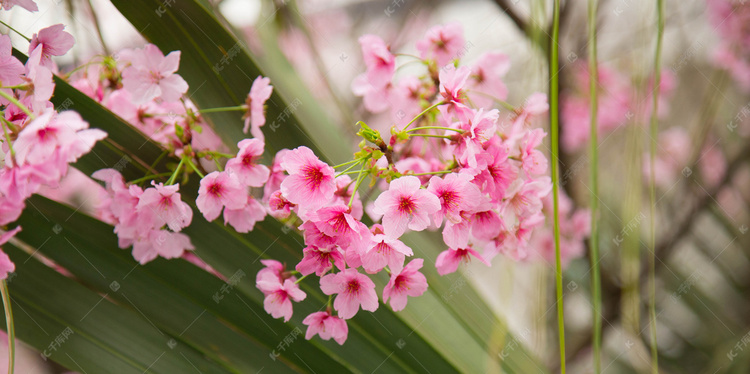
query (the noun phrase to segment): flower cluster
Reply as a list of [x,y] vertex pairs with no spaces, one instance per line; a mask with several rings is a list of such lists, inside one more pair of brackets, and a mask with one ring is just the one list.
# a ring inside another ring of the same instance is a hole
[[[393,124],[388,141],[376,130],[360,122],[361,147],[352,160],[333,167],[320,159],[307,147],[278,151],[271,166],[262,201],[271,215],[296,227],[304,234],[303,259],[290,271],[276,261],[263,262],[266,267],[258,274],[257,287],[266,295],[266,309],[273,317],[291,318],[293,303],[306,297],[297,284],[314,273],[319,279],[320,291],[330,296],[328,309],[305,317],[308,339],[315,335],[343,343],[347,333],[346,322],[361,310],[374,311],[379,307],[379,295],[395,312],[405,308],[409,297],[421,296],[429,287],[421,270],[425,264],[401,238],[409,232],[440,229],[446,249],[440,253],[434,265],[440,275],[455,272],[461,263],[474,258],[489,266],[489,260],[500,252],[518,260],[526,259],[534,230],[545,225],[544,203],[551,189],[547,157],[538,149],[546,134],[530,125],[548,110],[545,94],[532,94],[519,109],[505,102],[508,92],[501,79],[510,67],[508,57],[497,52],[486,53],[471,67],[458,64],[465,44],[460,26],[453,24],[433,27],[417,45],[426,74],[419,76],[405,76],[395,82],[396,57],[381,38],[368,34],[359,39],[367,71],[354,80],[353,91],[363,98],[364,107],[373,113],[391,109]],[[581,252],[587,212],[576,212],[569,237],[571,258]],[[389,283],[378,293],[371,275],[385,272]],[[366,184],[371,191],[382,191],[373,198],[361,199],[360,190]],[[222,190],[236,187],[228,175],[220,185]],[[502,120],[495,103],[510,111]],[[375,224],[367,225],[363,218],[365,210]],[[202,184],[202,192],[208,197],[208,187]]]
[[[13,56],[10,36],[0,34],[0,98],[2,130],[2,141],[3,164],[0,170],[0,225],[5,226],[17,220],[25,207],[25,200],[45,187],[56,187],[68,173],[69,165],[91,150],[96,142],[105,138],[108,134],[98,129],[89,129],[89,125],[77,112],[64,110],[58,113],[50,101],[55,87],[53,75],[58,69],[51,57],[65,54],[74,44],[74,38],[64,30],[64,25],[55,25],[41,30],[30,39],[28,51],[29,56],[25,64]],[[15,267],[6,254],[0,251],[0,279],[5,279],[8,272],[13,271]],[[2,5],[5,10],[17,5],[34,12],[38,9],[31,0],[21,1],[5,1]],[[22,228],[19,226],[0,235],[0,245],[6,242]]]
[[[606,138],[610,133],[628,123],[643,125],[647,124],[651,113],[653,85],[653,78],[649,83],[644,95],[638,95],[637,89],[624,74],[601,64],[598,68],[598,100],[597,123],[598,135],[602,138]],[[589,141],[590,133],[590,120],[589,69],[587,64],[583,62],[574,64],[570,89],[566,90],[562,98],[561,113],[563,127],[562,132],[562,143],[566,151],[571,152],[579,150]],[[676,86],[676,77],[672,70],[664,69],[661,73],[661,80],[658,90],[657,97],[659,101],[659,117],[664,118],[669,112],[668,102]]]
[[[489,267],[491,258],[501,253],[515,260],[528,259],[532,245],[548,235],[546,206],[551,190],[547,157],[540,151],[546,132],[532,125],[548,111],[546,95],[535,92],[518,108],[506,102],[509,92],[502,79],[511,66],[508,57],[498,52],[485,53],[471,67],[459,64],[465,48],[462,28],[456,24],[432,27],[417,45],[419,56],[403,56],[422,63],[424,73],[396,78],[396,56],[378,36],[366,35],[359,40],[367,70],[353,82],[353,91],[363,98],[364,108],[374,113],[390,109],[392,117],[389,139],[361,121],[359,135],[363,140],[353,159],[332,167],[307,147],[278,150],[269,166],[260,163],[266,150],[262,130],[265,120],[265,103],[274,92],[268,78],[257,76],[242,106],[198,110],[185,95],[189,84],[178,74],[180,51],[164,54],[153,45],[118,52],[115,56],[98,59],[72,75],[73,85],[107,107],[164,147],[166,153],[180,160],[168,173],[155,173],[133,181],[126,181],[117,169],[102,169],[92,176],[104,184],[108,197],[102,213],[114,226],[121,248],[133,247],[133,255],[142,265],[157,257],[193,259],[190,238],[181,232],[194,219],[191,206],[181,198],[180,187],[192,173],[201,178],[195,206],[207,222],[223,217],[224,224],[244,234],[269,215],[300,231],[304,239],[300,261],[290,269],[278,261],[266,259],[255,283],[265,298],[264,307],[272,317],[291,320],[294,304],[307,298],[299,283],[313,274],[319,278],[320,291],[330,296],[327,309],[304,317],[308,339],[315,335],[343,344],[348,334],[347,322],[361,310],[376,311],[381,300],[395,311],[404,310],[410,297],[422,296],[428,287],[423,258],[417,258],[403,236],[411,232],[440,231],[445,245],[434,265],[439,275],[457,271],[461,263],[473,258]],[[201,114],[216,111],[241,111],[245,130],[254,136],[237,143],[238,152],[230,154]],[[573,217],[573,225],[565,230],[568,259],[579,254],[586,232],[586,213],[568,210],[560,214]],[[377,290],[373,277],[381,274],[389,279],[382,290]]]
[[715,49],[713,58],[716,65],[728,71],[744,92],[750,92],[750,30],[747,26],[750,21],[750,5],[746,1],[732,0],[707,0],[707,9],[709,18],[720,38],[718,45]]

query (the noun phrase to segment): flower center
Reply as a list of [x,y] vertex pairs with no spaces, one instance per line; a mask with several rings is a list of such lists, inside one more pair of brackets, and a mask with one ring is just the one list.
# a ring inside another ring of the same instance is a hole
[[352,280],[348,282],[346,289],[346,293],[351,294],[355,294],[359,293],[360,287],[360,283],[356,280]]
[[322,182],[324,175],[320,168],[313,166],[305,166],[303,170],[303,174],[306,181],[308,185],[311,189],[315,189],[319,187]]
[[216,183],[211,185],[208,188],[208,193],[210,194],[218,197],[221,196],[222,192],[223,192],[223,188],[221,184]]
[[402,196],[400,199],[398,206],[399,211],[402,213],[410,214],[410,215],[414,213],[416,206],[412,198],[407,196]]

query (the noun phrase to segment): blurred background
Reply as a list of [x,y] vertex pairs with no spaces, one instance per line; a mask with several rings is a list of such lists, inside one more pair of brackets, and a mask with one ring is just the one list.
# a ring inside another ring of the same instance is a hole
[[[704,0],[666,1],[666,25],[664,37],[661,86],[653,87],[656,6],[651,2],[624,0],[599,1],[598,30],[600,89],[600,154],[599,221],[603,294],[603,372],[622,373],[649,371],[649,327],[646,276],[650,222],[648,186],[648,116],[653,92],[660,100],[656,179],[656,308],[660,363],[665,373],[750,373],[750,213],[750,58],[750,8],[744,1]],[[547,41],[551,18],[551,1],[365,1],[269,1],[229,0],[208,2],[218,17],[244,41],[275,84],[310,91],[356,149],[354,122],[362,120],[385,133],[393,122],[390,112],[369,114],[351,90],[352,79],[365,70],[357,38],[364,34],[377,34],[390,44],[392,52],[416,54],[415,44],[432,25],[457,22],[463,26],[466,43],[461,63],[471,63],[487,51],[499,51],[510,57],[511,68],[504,78],[512,105],[520,107],[532,92],[548,92]],[[463,271],[518,339],[539,361],[556,371],[557,353],[553,261],[549,262],[549,244],[540,239],[534,249],[540,253],[524,263],[498,257],[491,268],[474,263]],[[569,200],[569,212],[589,207],[588,107],[586,2],[563,1],[560,54],[561,107],[561,185]],[[142,45],[146,42],[110,2],[103,0],[38,0],[39,12],[33,14],[18,9],[0,14],[1,19],[26,35],[53,24],[65,23],[77,42],[73,50],[57,62],[65,72],[97,55]],[[571,373],[591,372],[592,337],[591,270],[587,244],[565,255],[564,292],[568,368]],[[21,373],[57,371],[30,351],[19,367]],[[397,58],[398,74],[409,74],[418,68],[407,56]],[[25,43],[18,35],[10,34],[16,46]],[[545,119],[536,125],[546,129]]]

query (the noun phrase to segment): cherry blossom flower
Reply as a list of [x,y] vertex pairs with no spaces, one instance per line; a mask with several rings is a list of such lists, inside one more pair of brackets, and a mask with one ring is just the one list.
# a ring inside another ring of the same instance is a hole
[[390,90],[392,86],[389,81],[386,85],[375,85],[368,81],[367,74],[360,74],[352,82],[351,87],[352,91],[356,96],[363,97],[363,103],[366,110],[373,113],[379,113],[388,109],[391,95]]
[[223,216],[224,214],[225,225],[230,224],[238,233],[246,233],[252,231],[256,223],[262,221],[266,215],[266,210],[261,203],[256,200],[253,196],[248,195],[246,204],[243,208],[235,209],[225,208]]
[[339,243],[345,243],[354,241],[361,237],[359,233],[363,224],[351,216],[349,207],[345,205],[336,205],[322,208],[316,212],[317,217],[314,221],[317,228],[325,234],[331,237],[335,237]]
[[463,211],[473,211],[479,203],[481,198],[481,193],[476,185],[471,183],[472,177],[467,174],[461,174],[451,173],[442,178],[435,176],[430,179],[430,183],[427,189],[440,199],[441,206],[440,210],[435,213],[433,218],[436,226],[441,224],[444,216],[450,221],[454,223],[460,222],[463,218],[459,215]]
[[[460,110],[457,112],[459,121],[457,127],[464,130],[462,134],[455,135],[458,139],[452,142],[455,143],[455,153],[458,157],[459,161],[471,168],[480,170],[485,168],[491,157],[484,149],[484,145],[494,134],[496,130],[499,114],[498,110],[494,109],[485,112],[481,107],[478,111],[468,110]],[[452,131],[450,135],[454,134]]]
[[[10,259],[6,253],[0,249],[0,280],[4,280],[7,279],[9,273],[15,272],[15,265]],[[11,230],[7,231],[0,236],[0,246],[6,243],[21,230],[21,226],[17,226],[17,227]]]
[[408,228],[414,231],[424,230],[430,223],[429,216],[441,209],[440,201],[435,195],[425,190],[420,189],[421,184],[418,178],[414,176],[406,176],[391,181],[389,189],[381,194],[375,201],[374,206],[375,213],[383,215],[383,223],[385,235],[391,238],[399,238]]
[[392,79],[395,71],[395,56],[391,54],[387,45],[380,37],[368,34],[362,36],[358,39],[362,52],[364,61],[367,67],[367,78],[369,82],[375,86],[383,86]]
[[297,264],[296,269],[298,272],[304,276],[314,273],[318,276],[322,276],[327,272],[332,269],[334,265],[341,270],[345,269],[344,256],[337,247],[318,247],[314,245],[310,245],[303,250],[304,255],[302,260]]
[[65,164],[76,161],[80,157],[90,151],[96,141],[103,139],[107,135],[104,131],[97,129],[88,129],[88,123],[84,121],[78,113],[71,111],[56,113],[53,108],[49,108],[24,128],[19,134],[14,144],[14,149],[16,153],[16,162],[20,165],[47,163],[54,163],[54,159]]
[[153,187],[145,189],[143,193],[140,197],[136,209],[140,211],[148,209],[154,213],[156,218],[157,226],[162,226],[165,224],[173,231],[178,232],[183,228],[188,226],[192,220],[193,212],[189,205],[181,200],[178,184],[165,186],[161,183],[157,184],[152,181]]
[[36,32],[31,38],[28,51],[30,55],[38,46],[42,46],[41,59],[41,64],[53,70],[57,70],[50,56],[62,56],[75,45],[75,38],[69,33],[64,31],[65,25],[61,24],[57,24],[40,30],[38,34]]
[[356,314],[360,307],[365,310],[373,312],[378,308],[378,298],[375,292],[375,284],[365,275],[360,273],[355,269],[349,268],[338,273],[325,275],[320,280],[320,287],[324,294],[328,295],[337,294],[334,304],[334,308],[338,313],[339,317],[343,319],[350,319]]
[[277,318],[284,317],[284,322],[288,322],[293,313],[292,301],[299,302],[306,298],[306,293],[301,290],[292,277],[283,281],[283,283],[273,280],[265,278],[256,283],[257,288],[261,290],[265,295],[264,304],[264,308],[272,317]]
[[490,109],[494,103],[493,99],[506,100],[508,95],[508,90],[502,79],[506,75],[510,68],[510,60],[507,55],[499,52],[488,52],[479,57],[476,63],[471,67],[470,86],[471,89],[469,93],[472,103],[478,107]]
[[[0,80],[3,86],[14,86],[19,85],[24,82],[21,76],[25,72],[24,65],[17,58],[12,55],[12,46],[10,38],[8,35],[0,35]],[[12,89],[4,89],[6,93],[12,94]],[[3,98],[0,102],[4,104],[8,103],[7,99]]]
[[29,87],[26,91],[26,98],[29,102],[26,104],[39,113],[48,106],[48,102],[53,93],[55,85],[53,81],[53,75],[51,70],[42,64],[42,52],[43,48],[39,47],[32,51],[25,65],[25,79]]
[[413,256],[413,251],[400,240],[390,238],[383,234],[380,228],[376,227],[375,231],[365,252],[361,257],[362,265],[366,272],[373,274],[379,272],[387,265],[392,272],[398,271],[403,268],[403,264],[406,256]]
[[226,166],[226,171],[236,175],[241,183],[247,186],[256,187],[262,187],[269,177],[270,171],[267,166],[258,163],[263,153],[265,145],[263,141],[259,139],[244,139],[238,143],[239,150],[237,156],[228,160]]
[[257,76],[252,85],[245,104],[248,110],[243,117],[245,121],[244,123],[243,132],[248,133],[249,128],[252,135],[259,140],[263,140],[264,136],[260,128],[266,123],[264,104],[271,96],[274,88],[270,84],[270,78]]
[[287,218],[291,213],[292,209],[296,207],[296,204],[291,203],[290,201],[285,198],[279,189],[272,194],[268,200],[269,212],[274,218],[280,219]]
[[31,12],[35,12],[39,10],[36,4],[33,0],[4,0],[0,1],[0,5],[2,9],[9,10],[17,5]]
[[316,312],[309,315],[301,322],[308,326],[305,337],[308,341],[317,334],[321,339],[326,340],[334,339],[338,344],[343,345],[347,338],[348,334],[348,327],[345,320],[332,315],[327,311],[323,312]]
[[439,76],[440,86],[439,84],[440,93],[445,103],[464,103],[463,90],[471,73],[471,69],[469,67],[463,66],[456,68],[450,66],[440,70]]
[[540,145],[543,138],[547,134],[541,129],[537,128],[527,133],[524,139],[520,157],[522,162],[522,167],[529,177],[543,174],[546,172],[548,163],[546,158],[536,147]]
[[264,259],[259,261],[265,266],[256,274],[256,283],[263,281],[275,281],[281,284],[282,280],[282,275],[285,270],[285,266],[281,262],[274,260],[268,259]]
[[246,188],[241,185],[235,175],[224,172],[212,172],[201,179],[196,204],[199,210],[204,216],[206,220],[212,221],[220,215],[223,208],[234,209],[243,209],[247,203],[247,193]]
[[454,249],[450,248],[440,253],[436,260],[436,267],[439,274],[442,275],[455,272],[458,268],[461,261],[468,262],[470,261],[470,255],[476,258],[481,262],[488,266],[492,265],[471,247],[464,248]]
[[383,291],[383,299],[384,303],[390,301],[391,306],[394,311],[400,311],[404,309],[407,303],[407,296],[415,297],[420,296],[427,290],[428,286],[425,276],[419,272],[423,265],[423,259],[418,258],[411,261],[400,271],[393,271],[390,276],[390,279]]
[[165,56],[154,44],[147,44],[143,49],[134,51],[130,55],[131,65],[124,69],[122,73],[122,86],[132,94],[134,102],[142,103],[160,98],[166,101],[177,101],[188,89],[188,85],[182,77],[174,73],[179,69],[180,51],[174,51]]
[[441,67],[453,60],[459,57],[465,43],[462,26],[458,23],[450,23],[445,25],[438,25],[431,28],[425,33],[425,38],[417,42],[416,46],[421,58],[433,60]]
[[331,199],[335,190],[334,175],[334,169],[325,163],[319,160],[309,148],[303,146],[297,148],[286,154],[280,166],[290,174],[281,184],[280,188],[284,196],[292,203],[312,209],[320,207]]
[[152,230],[145,236],[140,238],[133,243],[133,256],[142,266],[160,256],[169,259],[181,257],[185,251],[194,249],[188,236],[182,233],[177,233],[164,230]]

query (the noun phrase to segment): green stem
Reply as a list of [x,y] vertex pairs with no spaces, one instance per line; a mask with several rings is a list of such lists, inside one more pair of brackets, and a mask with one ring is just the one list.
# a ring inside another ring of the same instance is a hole
[[32,40],[8,24],[0,20],[0,24],[1,24],[5,26],[9,29],[25,39],[26,39],[27,42],[30,42]]
[[552,36],[550,48],[549,72],[550,82],[549,90],[550,106],[551,158],[551,165],[553,189],[553,210],[555,253],[555,265],[556,285],[557,311],[561,374],[565,374],[566,370],[565,343],[565,336],[563,298],[562,271],[560,248],[559,203],[559,132],[559,77],[558,73],[559,35],[560,0],[554,0]]
[[[192,161],[190,158],[184,158],[187,162],[190,167],[202,178],[205,176],[199,171],[197,167]],[[217,160],[217,164],[220,168],[220,166]]]
[[335,169],[337,168],[349,165],[354,164],[364,159],[364,157],[363,158],[359,158],[337,165],[331,167]]
[[3,90],[0,90],[0,96],[2,96],[15,105],[20,109],[26,113],[29,118],[33,119],[35,118],[34,114],[30,111],[30,109],[21,103],[12,95],[8,93]]
[[425,134],[409,134],[409,136],[426,137],[435,138],[452,139],[452,137],[450,136],[441,135]]
[[665,5],[663,0],[657,0],[657,37],[654,64],[654,86],[651,93],[653,101],[650,123],[650,135],[651,139],[650,146],[650,211],[651,219],[650,238],[649,271],[648,279],[649,281],[649,313],[650,323],[651,367],[653,374],[658,374],[658,354],[656,320],[655,304],[656,300],[655,291],[655,252],[656,236],[655,207],[656,203],[655,194],[655,157],[657,145],[656,139],[658,135],[658,90],[660,89],[661,77],[661,58],[662,42],[664,30],[664,11]]
[[12,374],[14,373],[15,351],[15,338],[14,321],[11,304],[11,301],[7,284],[7,280],[2,280],[0,283],[0,292],[2,296],[5,314],[8,340],[9,357],[8,358],[8,373]]
[[165,173],[161,173],[157,174],[149,175],[137,179],[130,182],[132,184],[137,184],[147,180],[154,179],[167,176],[169,176],[173,173],[166,172]]
[[305,275],[300,278],[293,283],[297,284],[299,283],[303,280],[309,275],[311,275],[309,274],[307,275]]
[[592,269],[592,290],[594,327],[593,332],[593,350],[594,372],[598,374],[601,372],[601,332],[602,328],[601,305],[601,285],[599,259],[600,258],[599,249],[598,215],[599,210],[598,185],[598,133],[597,129],[598,101],[598,69],[596,35],[597,0],[589,0],[588,7],[589,66],[590,92],[590,153],[591,157],[590,172],[590,182],[591,186],[590,203],[591,214],[590,257]]
[[24,90],[30,87],[31,86],[27,83],[25,83],[21,84],[12,86],[6,86],[0,87],[0,89],[24,89]]
[[354,198],[362,181],[363,179],[364,181],[363,173],[364,169],[364,165],[363,165],[359,172],[355,186],[354,190],[352,192],[348,206],[351,207],[353,203]]
[[0,117],[2,121],[2,125],[6,143],[8,145],[11,157],[15,163],[15,152],[13,148],[11,138],[7,128],[9,124],[7,120],[3,117]]
[[358,165],[359,164],[355,164],[357,163],[351,165],[341,172],[336,175],[336,177],[347,174],[347,172]]
[[245,105],[242,105],[238,106],[222,107],[203,109],[196,111],[201,114],[206,113],[220,112],[233,111],[246,111],[247,107]]
[[425,126],[421,127],[418,127],[404,131],[407,133],[409,133],[420,130],[427,130],[432,129],[439,130],[454,131],[459,133],[463,133],[465,131],[464,130],[447,127],[433,126]]
[[414,122],[429,111],[440,105],[444,104],[445,103],[441,101],[439,102],[434,104],[425,109],[415,117],[404,127],[402,131],[404,131],[410,127]]
[[172,185],[184,163],[185,159],[185,157],[182,157],[176,168],[167,182],[166,185]]
[[499,99],[491,95],[478,91],[474,91],[472,90],[471,92],[487,97],[498,103],[506,109],[511,111],[515,111],[516,109],[513,105],[505,101]]

